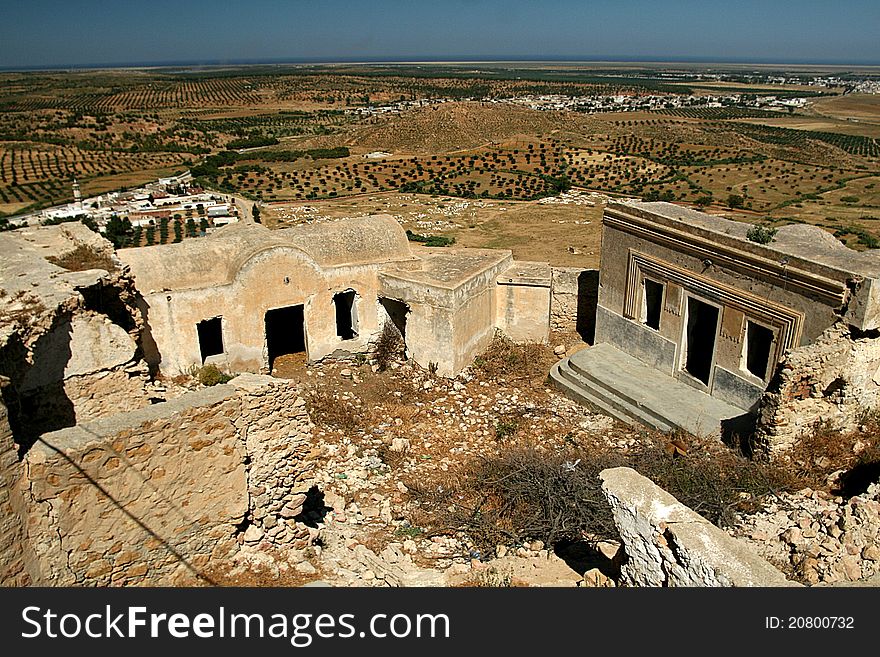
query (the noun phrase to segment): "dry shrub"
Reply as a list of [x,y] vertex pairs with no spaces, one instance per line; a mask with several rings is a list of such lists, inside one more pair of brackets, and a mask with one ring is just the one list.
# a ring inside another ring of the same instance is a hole
[[405,344],[400,332],[393,322],[386,321],[383,326],[382,330],[375,344],[374,351],[374,355],[379,371],[385,371],[393,361],[404,356]]
[[682,442],[682,436],[663,436],[662,441],[634,450],[626,456],[623,464],[633,468],[673,495],[681,502],[718,526],[725,527],[733,524],[737,512],[752,513],[760,508],[760,502],[766,495],[796,490],[800,483],[787,469],[747,458],[711,439],[700,440],[687,436],[688,450],[684,457],[669,451],[670,437],[676,442]]
[[485,351],[474,360],[474,369],[489,379],[521,379],[546,378],[547,372],[553,361],[552,352],[547,346],[539,343],[516,343],[497,331],[491,343]]
[[834,492],[850,496],[861,492],[880,477],[880,417],[875,413],[868,413],[857,431],[842,432],[820,424],[809,434],[802,436],[795,445],[785,456],[792,474],[798,479],[800,486],[827,490],[834,480],[833,473],[845,472],[836,483],[840,486]]
[[111,257],[107,254],[98,252],[86,245],[80,244],[74,250],[59,256],[50,256],[45,259],[54,264],[70,271],[83,271],[93,269],[101,269],[110,272],[114,271],[116,267]]
[[310,417],[318,426],[333,428],[348,434],[355,433],[363,427],[363,417],[361,409],[350,399],[342,397],[325,388],[315,388],[307,393],[306,399]]
[[209,364],[196,369],[192,374],[203,386],[212,386],[220,384],[225,384],[234,378],[234,376],[223,372],[215,365]]
[[725,448],[707,444],[692,446],[685,457],[669,454],[667,436],[654,441],[624,453],[598,448],[548,452],[532,446],[507,448],[495,455],[470,462],[451,475],[444,474],[429,480],[406,482],[410,495],[417,504],[412,523],[426,527],[431,534],[465,532],[480,549],[490,550],[499,544],[515,545],[539,539],[550,545],[583,539],[586,535],[592,540],[617,537],[610,509],[601,491],[600,472],[607,467],[631,466],[715,524],[725,526],[733,521],[735,511],[757,510],[756,500],[768,493],[791,489],[791,478],[772,466],[748,460]]

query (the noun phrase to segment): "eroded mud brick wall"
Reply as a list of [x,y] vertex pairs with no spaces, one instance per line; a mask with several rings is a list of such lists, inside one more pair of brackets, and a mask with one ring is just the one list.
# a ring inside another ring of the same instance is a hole
[[24,462],[28,479],[28,541],[36,552],[37,573],[34,583],[46,585],[158,585],[191,582],[234,554],[246,538],[253,539],[255,518],[260,520],[259,539],[277,543],[293,542],[304,530],[292,519],[304,484],[298,480],[305,469],[300,459],[307,452],[310,426],[302,401],[291,384],[253,375],[237,382],[189,393],[171,401],[46,434],[29,451]]

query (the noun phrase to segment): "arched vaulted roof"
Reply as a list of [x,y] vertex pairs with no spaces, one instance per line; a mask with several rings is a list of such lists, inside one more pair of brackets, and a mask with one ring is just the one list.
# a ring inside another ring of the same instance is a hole
[[204,238],[188,239],[176,244],[125,249],[118,251],[119,258],[130,266],[138,289],[143,293],[203,288],[231,283],[242,269],[254,256],[267,250],[288,249],[319,269],[409,261],[413,259],[405,232],[391,215],[373,215],[276,230],[270,230],[259,224],[231,224]]

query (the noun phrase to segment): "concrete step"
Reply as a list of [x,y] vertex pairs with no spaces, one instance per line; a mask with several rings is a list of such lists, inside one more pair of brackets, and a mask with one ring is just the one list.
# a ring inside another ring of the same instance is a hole
[[589,380],[581,376],[571,368],[566,360],[556,363],[551,370],[549,378],[553,385],[566,396],[579,403],[592,407],[605,414],[629,424],[640,424],[661,431],[670,431],[672,427],[650,413],[646,413],[637,406],[596,386]]
[[[598,407],[615,417],[633,423],[638,423],[665,431],[676,428],[698,435],[720,435],[722,424],[742,424],[746,412],[656,370],[610,345],[603,343],[578,352],[554,366],[552,381],[565,394],[574,399],[579,395],[585,398],[585,402]],[[605,407],[600,407],[594,400],[600,400]]]

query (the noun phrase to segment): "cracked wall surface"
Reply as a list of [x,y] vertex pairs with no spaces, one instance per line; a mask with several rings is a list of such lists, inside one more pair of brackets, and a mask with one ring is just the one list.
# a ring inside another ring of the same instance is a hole
[[753,553],[750,547],[736,540],[678,501],[671,495],[631,468],[620,467],[603,470],[600,474],[602,490],[612,509],[614,521],[622,541],[627,561],[621,566],[621,582],[626,586],[683,587],[797,586],[772,565]]
[[2,394],[17,441],[25,450],[35,435],[147,405],[158,399],[149,369],[142,358],[145,318],[138,307],[133,278],[115,257],[111,244],[84,226],[75,224],[39,228],[4,237],[0,244],[0,374],[10,379]]
[[31,583],[32,579],[27,567],[29,547],[25,540],[26,532],[26,521],[24,509],[24,499],[21,493],[20,485],[24,469],[17,456],[17,448],[13,440],[5,405],[0,401],[0,585],[9,586],[23,586]]

